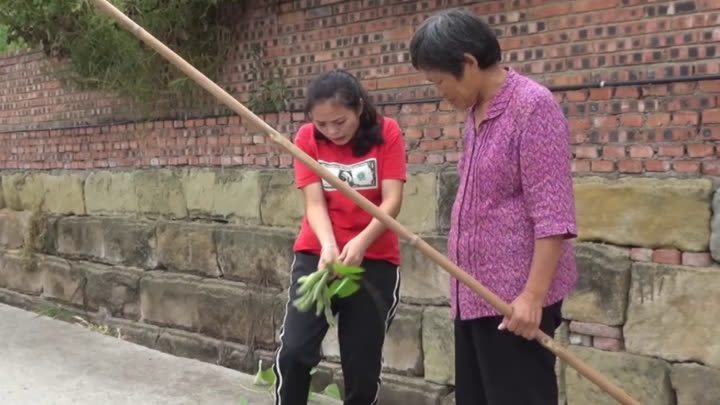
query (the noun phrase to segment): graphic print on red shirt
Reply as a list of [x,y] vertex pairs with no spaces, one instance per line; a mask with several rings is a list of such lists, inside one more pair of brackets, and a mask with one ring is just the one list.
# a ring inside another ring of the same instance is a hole
[[[315,129],[313,124],[306,124],[301,127],[296,136],[295,143],[298,147],[373,203],[379,206],[382,201],[382,181],[386,179],[406,180],[405,148],[401,130],[396,121],[390,118],[382,117],[382,128],[383,144],[373,146],[366,155],[359,157],[353,156],[352,145],[337,145],[327,140],[316,140],[314,134]],[[359,234],[371,221],[373,217],[296,159],[295,164],[296,184],[299,189],[316,182],[322,182],[330,218],[339,251],[351,239]],[[367,249],[365,257],[370,259],[385,260],[400,265],[399,241],[396,233],[386,229]],[[303,220],[300,232],[294,246],[294,251],[305,251],[320,255],[321,245],[310,227],[306,216]]]

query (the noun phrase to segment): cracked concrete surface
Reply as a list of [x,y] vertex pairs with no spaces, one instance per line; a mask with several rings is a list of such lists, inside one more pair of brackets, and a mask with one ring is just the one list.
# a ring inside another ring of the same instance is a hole
[[[223,367],[191,359],[181,358],[88,330],[80,326],[52,319],[0,303],[0,405],[40,405],[125,404],[140,405],[187,404],[240,405],[243,398],[250,405],[271,405],[273,401],[266,388],[253,386],[251,376]],[[340,403],[324,398],[315,397],[311,403],[327,405]]]

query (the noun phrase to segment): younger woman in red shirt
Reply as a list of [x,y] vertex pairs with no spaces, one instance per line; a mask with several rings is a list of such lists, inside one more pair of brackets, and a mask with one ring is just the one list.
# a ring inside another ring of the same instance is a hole
[[[289,300],[280,336],[281,341],[274,367],[276,375],[276,405],[306,405],[311,376],[310,371],[320,360],[320,345],[329,327],[324,315],[316,316],[314,311],[300,312],[291,304],[297,297],[298,279],[330,263],[336,262],[365,268],[361,289],[349,297],[335,300],[331,308],[338,316],[338,335],[344,379],[344,405],[373,405],[378,403],[381,381],[382,351],[385,335],[393,319],[399,300],[400,276],[399,237],[301,163],[295,160],[296,186],[303,191],[306,213],[299,235],[295,243]],[[391,216],[397,216],[401,206],[406,170],[404,141],[398,124],[392,119],[379,116],[362,86],[352,75],[341,70],[321,74],[308,88],[307,112],[312,122],[301,127],[295,139],[296,145]]]

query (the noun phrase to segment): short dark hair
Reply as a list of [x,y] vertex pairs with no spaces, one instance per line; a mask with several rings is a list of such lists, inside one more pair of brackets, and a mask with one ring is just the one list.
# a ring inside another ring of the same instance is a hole
[[[381,129],[381,124],[378,119],[378,114],[376,109],[363,86],[352,74],[341,70],[336,70],[321,74],[311,82],[307,90],[306,113],[310,114],[313,107],[318,103],[329,100],[333,100],[339,102],[349,109],[358,110],[362,105],[362,111],[359,117],[359,126],[358,131],[352,141],[353,155],[358,157],[366,155],[373,146],[383,144],[383,139]],[[315,138],[321,140],[328,140],[318,131],[315,127]]]
[[493,29],[486,23],[476,16],[467,11],[459,9],[455,9],[437,13],[426,19],[416,31],[411,41],[410,50],[412,65],[416,69],[445,71],[457,77],[462,77],[464,66],[464,54],[467,53],[475,57],[481,69],[491,67],[501,61],[501,51],[499,43]]

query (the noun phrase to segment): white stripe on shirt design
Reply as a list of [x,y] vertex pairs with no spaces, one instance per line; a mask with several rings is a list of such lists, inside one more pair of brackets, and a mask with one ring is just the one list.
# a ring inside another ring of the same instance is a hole
[[[333,162],[327,162],[321,160],[317,161],[334,175],[344,181],[353,188],[357,190],[363,190],[374,189],[378,187],[377,162],[377,158],[371,158],[364,161],[349,165]],[[323,187],[326,191],[337,191],[335,187],[323,179],[322,181]]]

